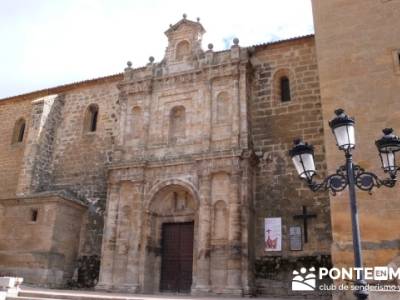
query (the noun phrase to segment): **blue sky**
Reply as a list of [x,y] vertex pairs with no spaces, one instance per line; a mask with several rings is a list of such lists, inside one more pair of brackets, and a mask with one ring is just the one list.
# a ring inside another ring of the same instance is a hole
[[21,0],[0,0],[0,98],[87,79],[109,75],[121,72],[126,65],[126,61],[131,60],[134,67],[146,65],[149,56],[154,56],[156,61],[162,60],[167,42],[164,32],[170,25],[179,21],[185,12],[190,20],[194,20],[198,17],[207,31],[203,38],[203,49],[209,43],[213,43],[215,52],[230,46],[233,37],[238,37],[242,46],[247,46],[306,34],[313,33],[312,13],[310,0],[249,0],[245,1],[205,0],[199,1],[183,0]]

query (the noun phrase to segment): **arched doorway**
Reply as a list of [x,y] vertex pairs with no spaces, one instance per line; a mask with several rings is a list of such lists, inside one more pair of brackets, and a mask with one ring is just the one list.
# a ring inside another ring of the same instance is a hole
[[197,214],[198,204],[197,197],[191,189],[183,185],[177,184],[169,184],[158,190],[151,198],[146,215],[146,235],[144,285],[144,290],[150,292],[190,292],[196,266],[193,261],[193,257],[196,248],[197,222]]

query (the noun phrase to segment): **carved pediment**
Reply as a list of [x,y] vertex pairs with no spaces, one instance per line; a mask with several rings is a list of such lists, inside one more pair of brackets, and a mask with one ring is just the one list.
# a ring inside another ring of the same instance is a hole
[[167,65],[182,64],[180,65],[189,64],[196,59],[204,52],[201,48],[201,42],[202,36],[205,32],[203,27],[198,20],[197,22],[191,21],[186,19],[186,15],[184,15],[182,20],[174,25],[170,25],[170,27],[165,33],[168,38],[168,45],[166,51],[164,60]]
[[186,15],[183,15],[183,18],[178,22],[174,25],[170,25],[169,29],[165,31],[165,33],[168,37],[172,36],[175,32],[182,30],[186,30],[191,27],[194,31],[198,31],[200,34],[204,34],[206,32],[204,28],[199,21],[195,22],[193,21],[187,20]]

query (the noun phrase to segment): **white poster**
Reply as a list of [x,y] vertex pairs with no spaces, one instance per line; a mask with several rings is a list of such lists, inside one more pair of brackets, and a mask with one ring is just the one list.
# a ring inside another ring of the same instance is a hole
[[265,218],[265,251],[282,251],[282,223],[281,218]]

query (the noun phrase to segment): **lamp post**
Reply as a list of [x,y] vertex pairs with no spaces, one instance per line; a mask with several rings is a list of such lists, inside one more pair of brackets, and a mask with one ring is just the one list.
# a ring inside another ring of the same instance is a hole
[[[329,190],[334,195],[348,187],[349,191],[351,214],[355,268],[362,268],[363,264],[362,261],[361,244],[358,213],[356,199],[356,187],[364,191],[370,192],[374,187],[378,188],[382,186],[393,187],[396,182],[396,176],[400,166],[397,166],[395,157],[396,152],[400,150],[400,139],[393,134],[393,129],[387,128],[383,130],[384,136],[375,142],[378,150],[384,172],[389,174],[389,177],[385,179],[380,179],[374,173],[366,171],[358,165],[353,164],[352,153],[355,147],[355,121],[346,115],[343,109],[338,109],[335,111],[336,117],[328,123],[335,137],[338,148],[344,152],[346,161],[344,165],[340,166],[335,173],[328,176],[321,182],[314,181],[314,176],[317,174],[314,161],[314,151],[313,146],[303,142],[299,139],[294,141],[294,147],[288,152],[301,179],[305,181],[309,187],[313,192]],[[361,275],[356,281],[357,288],[354,295],[360,300],[369,298],[363,272],[357,272]]]

